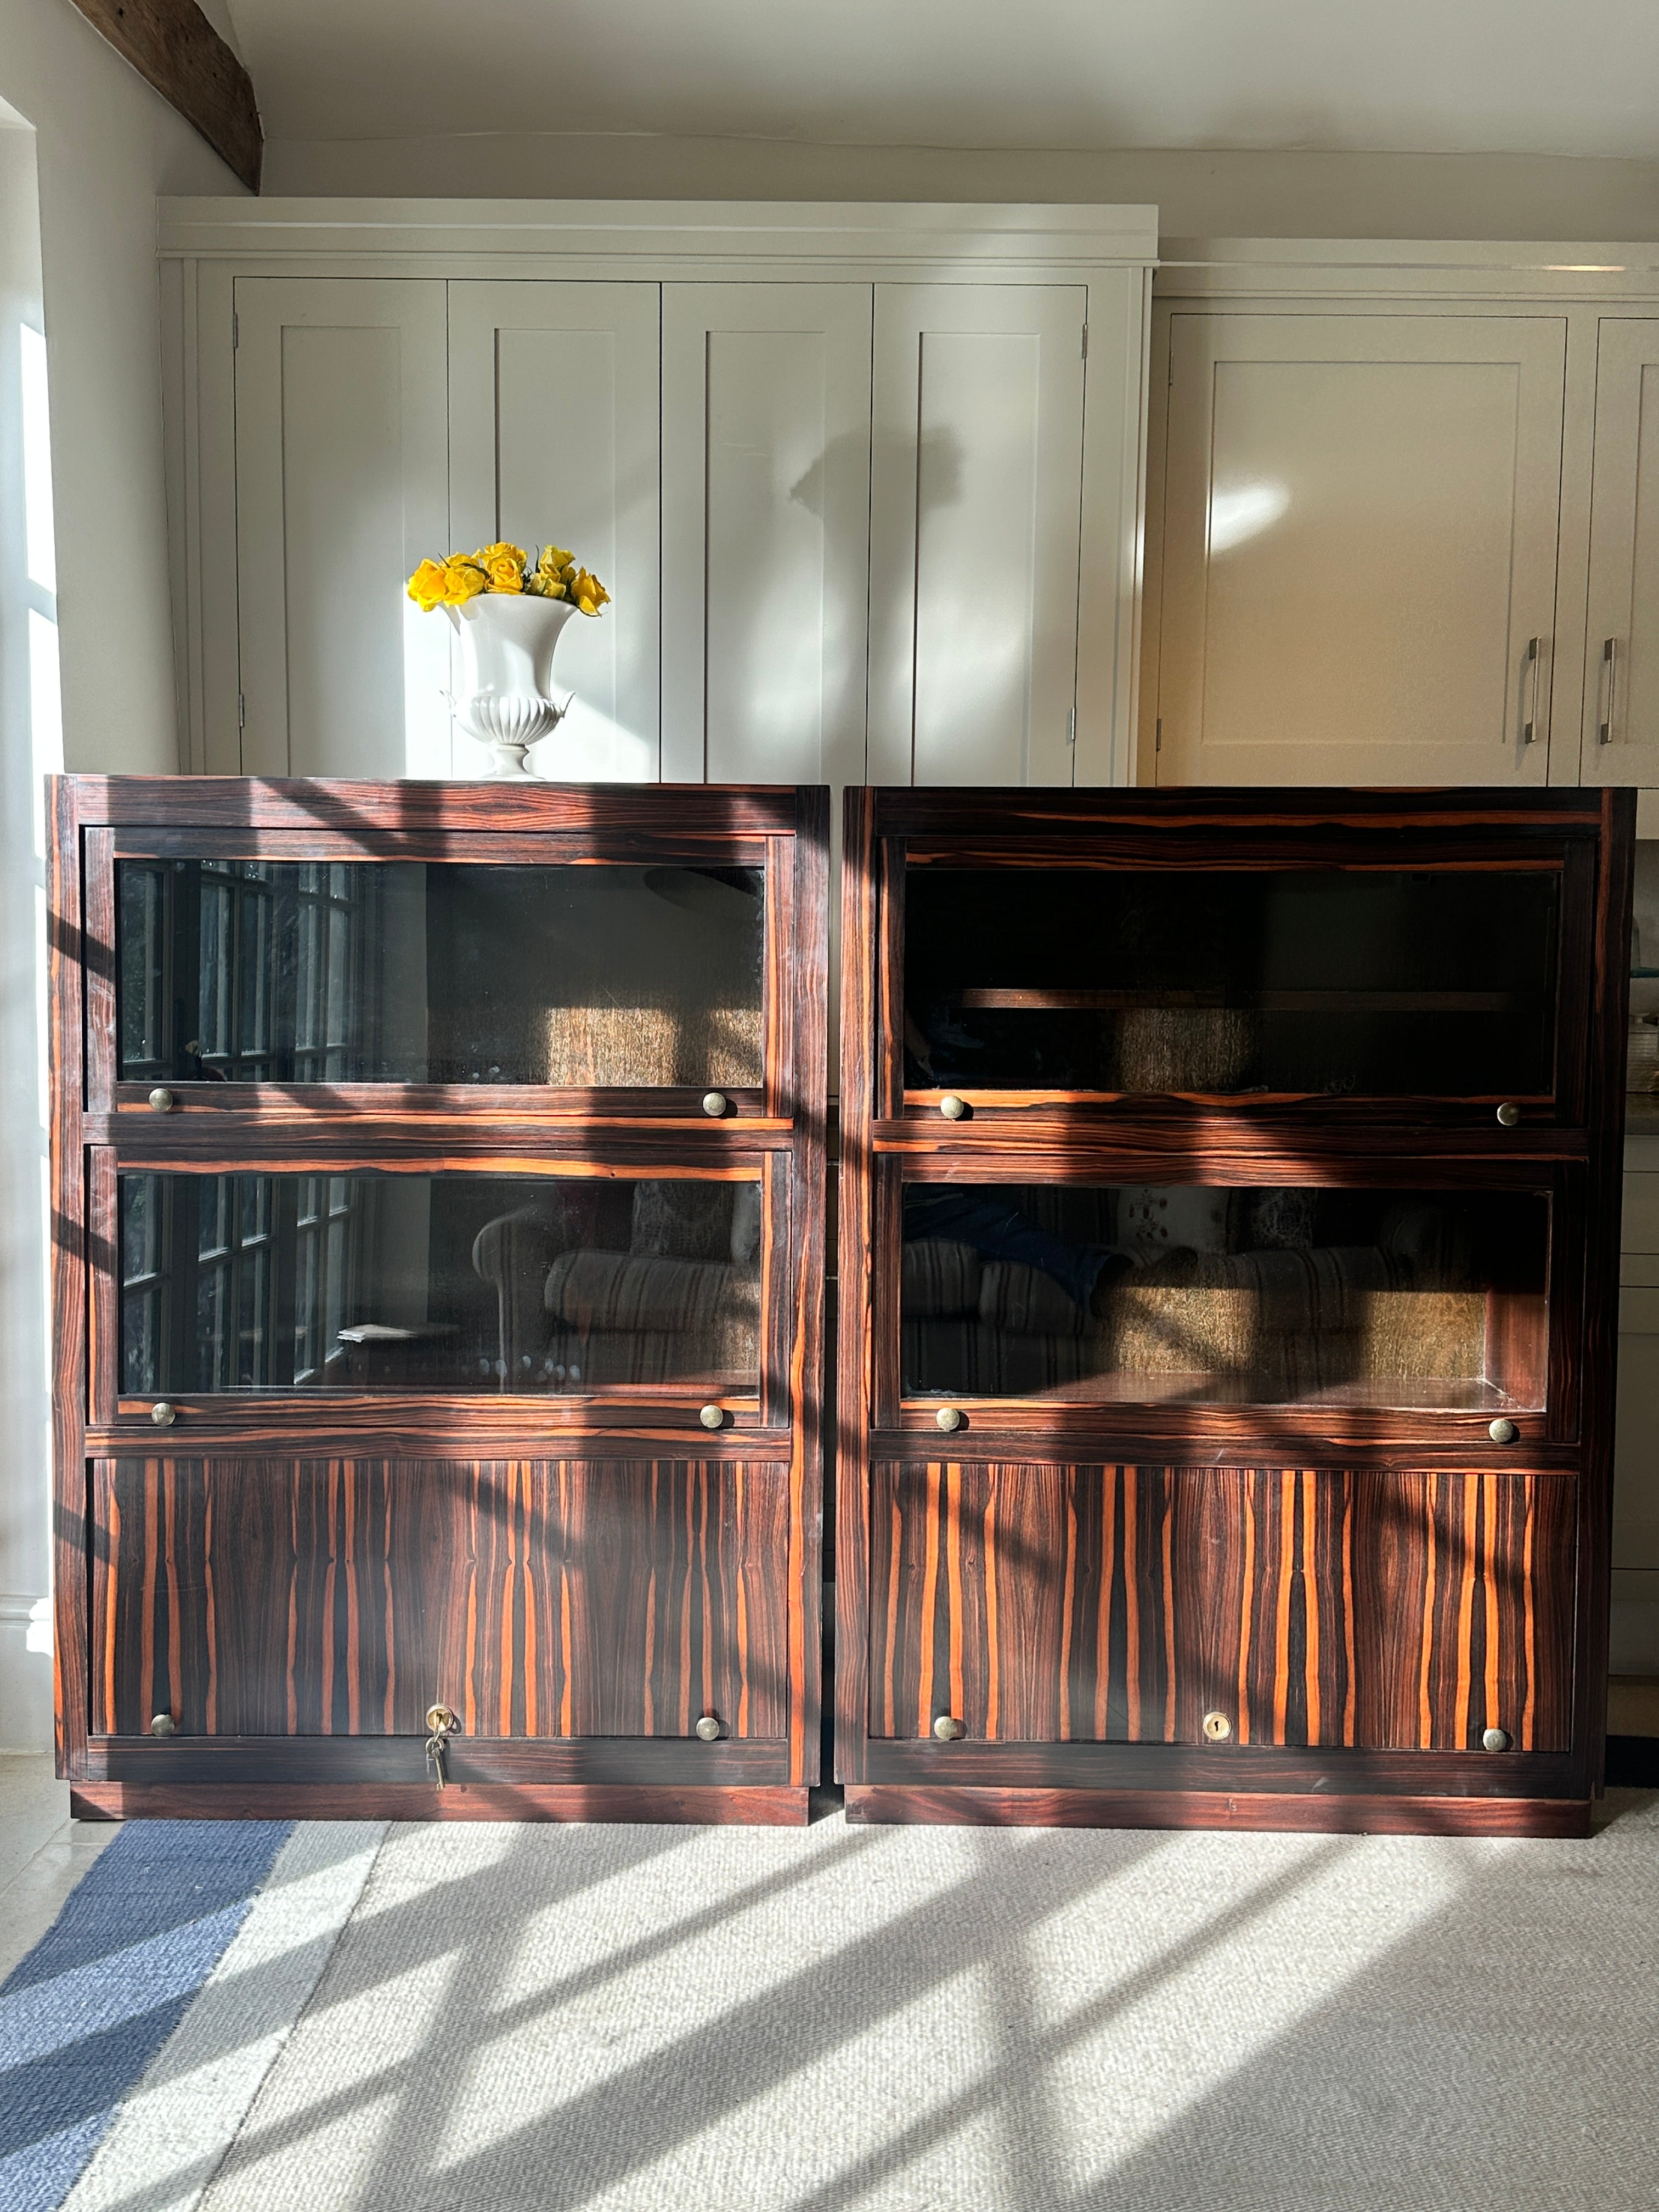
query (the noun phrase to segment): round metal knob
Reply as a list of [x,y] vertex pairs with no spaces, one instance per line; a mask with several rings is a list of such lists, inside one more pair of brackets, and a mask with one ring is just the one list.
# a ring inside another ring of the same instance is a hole
[[1493,1442],[1501,1444],[1511,1443],[1517,1440],[1520,1431],[1516,1423],[1506,1418],[1500,1417],[1492,1420],[1489,1425],[1489,1435]]
[[1228,1716],[1218,1710],[1205,1714],[1202,1723],[1203,1734],[1210,1742],[1221,1742],[1229,1739],[1232,1732],[1232,1724]]
[[724,1420],[723,1408],[713,1403],[704,1405],[701,1409],[699,1416],[700,1422],[707,1430],[714,1431],[722,1427]]
[[161,1712],[154,1716],[149,1724],[149,1731],[155,1737],[164,1738],[171,1735],[176,1732],[176,1722],[169,1712]]
[[963,1723],[960,1719],[947,1714],[940,1714],[933,1722],[933,1733],[937,1741],[946,1741],[960,1740],[965,1733]]
[[151,1109],[160,1113],[170,1112],[174,1104],[174,1096],[170,1089],[157,1086],[149,1092],[148,1103]]
[[425,1717],[425,1723],[429,1734],[447,1734],[455,1731],[458,1726],[457,1717],[452,1709],[440,1702],[428,1708]]
[[1500,1728],[1492,1727],[1486,1729],[1482,1737],[1483,1747],[1486,1751],[1494,1753],[1506,1751],[1511,1747],[1511,1737],[1508,1732]]
[[1517,1125],[1521,1118],[1520,1108],[1513,1103],[1506,1102],[1498,1105],[1496,1110],[1496,1118],[1499,1124],[1505,1127],[1512,1127]]
[[177,1417],[176,1407],[167,1401],[155,1401],[151,1409],[151,1418],[154,1424],[159,1427],[166,1427],[173,1425]]
[[706,1714],[698,1719],[695,1725],[695,1734],[703,1742],[714,1742],[719,1740],[721,1733],[720,1720],[712,1714]]
[[959,1430],[963,1424],[963,1416],[959,1409],[953,1407],[943,1407],[938,1410],[935,1417],[937,1427],[945,1433],[953,1433]]
[[941,1099],[939,1109],[944,1118],[954,1121],[963,1118],[968,1110],[966,1102],[957,1094],[947,1094]]
[[712,1090],[704,1095],[702,1103],[703,1112],[712,1118],[720,1118],[727,1113],[730,1103],[726,1094],[720,1091]]

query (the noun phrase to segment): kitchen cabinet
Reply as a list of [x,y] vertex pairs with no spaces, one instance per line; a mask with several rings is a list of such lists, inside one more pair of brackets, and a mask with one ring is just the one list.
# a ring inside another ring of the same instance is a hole
[[1659,785],[1659,320],[1603,316],[1599,325],[1596,362],[1595,420],[1582,759],[1584,782]]
[[1294,313],[1176,313],[1169,322],[1168,445],[1163,506],[1163,599],[1153,780],[1164,783],[1544,783],[1550,762],[1565,337],[1561,318],[1307,311]]

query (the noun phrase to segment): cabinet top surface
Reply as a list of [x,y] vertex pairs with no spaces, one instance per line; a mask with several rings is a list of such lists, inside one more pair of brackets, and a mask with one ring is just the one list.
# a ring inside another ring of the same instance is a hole
[[49,779],[54,788],[67,794],[81,824],[157,823],[386,833],[433,828],[520,832],[642,830],[705,838],[791,835],[804,828],[814,804],[827,805],[825,787],[514,783],[456,781],[356,781],[341,779],[270,779],[210,776],[103,776],[85,775]]

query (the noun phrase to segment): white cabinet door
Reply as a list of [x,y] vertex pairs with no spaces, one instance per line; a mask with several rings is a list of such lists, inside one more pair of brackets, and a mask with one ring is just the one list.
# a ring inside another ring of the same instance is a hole
[[1076,685],[1086,287],[878,284],[875,290],[869,777],[888,784],[1070,784]]
[[1171,318],[1156,768],[1159,784],[1544,783],[1547,776],[1566,329],[1561,318],[1415,314],[1175,313]]
[[667,781],[856,783],[864,778],[869,492],[871,288],[867,283],[668,283],[663,287],[663,775]]
[[246,775],[366,777],[444,776],[451,770],[447,623],[416,609],[404,588],[419,559],[447,550],[445,310],[441,280],[238,278],[235,399],[238,637],[244,719],[240,765]]
[[[599,618],[572,620],[562,635],[553,673],[556,696],[574,695],[564,720],[530,756],[538,774],[562,781],[653,781],[659,775],[659,286],[653,283],[455,281],[449,285],[449,495],[454,540],[462,550],[503,539],[532,549],[550,540],[571,550],[613,595]],[[477,772],[484,757],[462,733],[457,737],[458,767]]]
[[1604,318],[1599,322],[1587,656],[1580,781],[1591,784],[1659,785],[1659,321]]

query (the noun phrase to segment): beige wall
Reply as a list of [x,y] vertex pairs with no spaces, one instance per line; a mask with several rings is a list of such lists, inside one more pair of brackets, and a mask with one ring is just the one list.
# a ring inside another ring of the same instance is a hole
[[50,596],[28,581],[24,555],[19,373],[20,323],[46,330],[52,424],[58,635],[65,753],[70,767],[172,770],[178,765],[161,433],[159,289],[154,210],[158,191],[232,191],[235,179],[64,0],[0,0],[0,1393],[7,1449],[0,1458],[0,1747],[51,1743],[51,1665],[40,1608],[48,1589],[48,1434],[44,1179],[46,1151],[38,986],[43,959],[40,773],[52,764],[49,733],[33,727],[30,615],[50,615]]
[[1659,237],[1659,163],[1511,155],[1407,155],[1318,150],[986,150],[963,148],[825,145],[778,141],[547,133],[351,142],[271,140],[263,186],[269,194],[393,196],[1068,202],[1158,205],[1165,236],[1649,240]]
[[158,272],[155,252],[155,201],[158,192],[237,192],[232,173],[64,0],[0,0],[0,97],[36,129],[46,320],[52,400],[65,756],[70,768],[173,771],[178,763],[162,451]]

